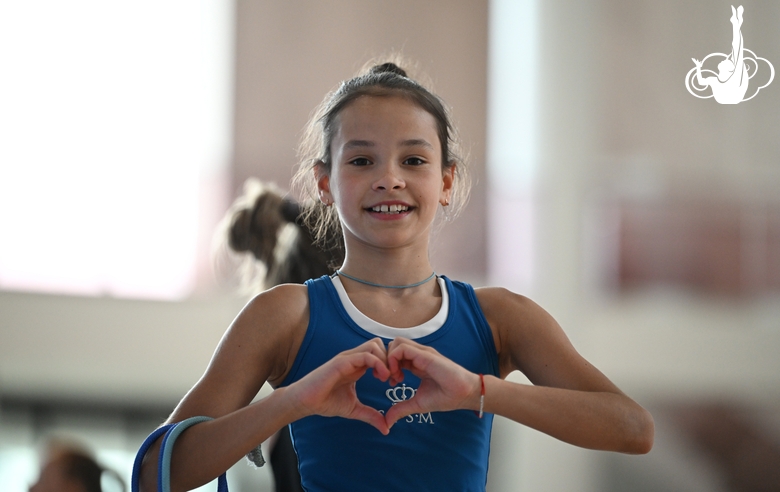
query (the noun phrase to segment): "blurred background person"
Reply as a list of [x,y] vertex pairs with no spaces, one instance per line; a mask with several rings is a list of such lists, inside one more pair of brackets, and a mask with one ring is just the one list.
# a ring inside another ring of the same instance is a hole
[[[29,487],[29,492],[124,492],[126,488],[124,482],[117,472],[101,465],[86,447],[74,441],[59,438],[50,440],[47,444],[43,454],[39,477],[35,483]],[[111,483],[104,490],[102,483]]]

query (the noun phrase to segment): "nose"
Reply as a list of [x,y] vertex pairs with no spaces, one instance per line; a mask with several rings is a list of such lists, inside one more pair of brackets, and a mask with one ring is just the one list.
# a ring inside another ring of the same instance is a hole
[[373,189],[377,191],[397,190],[405,188],[405,182],[400,174],[400,170],[394,165],[389,165],[381,168],[380,175],[374,182]]

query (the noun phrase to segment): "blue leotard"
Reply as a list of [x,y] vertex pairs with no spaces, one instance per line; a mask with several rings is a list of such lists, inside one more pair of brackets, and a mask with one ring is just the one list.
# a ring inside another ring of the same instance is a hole
[[[355,490],[360,491],[484,491],[487,477],[490,437],[493,415],[487,414],[480,420],[471,410],[409,415],[397,422],[386,437],[364,422],[335,417],[310,416],[290,424],[304,489],[310,492]],[[474,373],[498,375],[498,361],[492,333],[470,285],[442,277],[447,290],[448,304],[445,321],[438,329],[415,340],[434,349]],[[281,385],[286,386],[300,379],[342,351],[353,348],[377,336],[362,328],[347,313],[330,278],[325,276],[307,282],[310,306],[310,319],[306,334],[291,370]],[[395,387],[377,380],[369,371],[356,384],[357,396],[364,403],[385,413],[395,402],[413,397],[420,380],[407,371],[404,381]]]

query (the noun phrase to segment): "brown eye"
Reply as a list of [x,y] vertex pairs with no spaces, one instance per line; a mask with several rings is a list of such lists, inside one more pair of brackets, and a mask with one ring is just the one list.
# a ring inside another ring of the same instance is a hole
[[359,157],[348,162],[351,164],[357,166],[366,166],[370,164],[371,163],[367,158]]
[[407,158],[404,162],[404,164],[414,166],[418,166],[426,163],[423,159],[416,157],[410,157],[412,158]]

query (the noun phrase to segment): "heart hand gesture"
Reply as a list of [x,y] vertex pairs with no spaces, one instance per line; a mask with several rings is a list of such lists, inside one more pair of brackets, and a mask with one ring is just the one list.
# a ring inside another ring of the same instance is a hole
[[[337,416],[364,421],[386,435],[395,422],[411,414],[462,409],[479,409],[480,383],[479,376],[467,370],[442,355],[434,349],[403,338],[394,339],[385,350],[382,340],[377,338],[350,350],[341,353],[290,387],[301,415]],[[379,411],[360,402],[356,393],[355,384],[370,368],[377,379],[388,382],[393,386],[402,382],[404,378],[403,369],[408,370],[421,380],[414,397],[394,405],[383,416]]]
[[420,379],[420,384],[414,397],[392,406],[385,415],[388,427],[407,415],[435,411],[445,411],[468,408],[473,409],[479,408],[479,400],[481,384],[478,376],[445,357],[434,349],[403,338],[397,338],[388,346],[387,355],[388,368],[390,372],[390,383],[394,385],[400,383],[404,377],[402,369],[408,370]]

